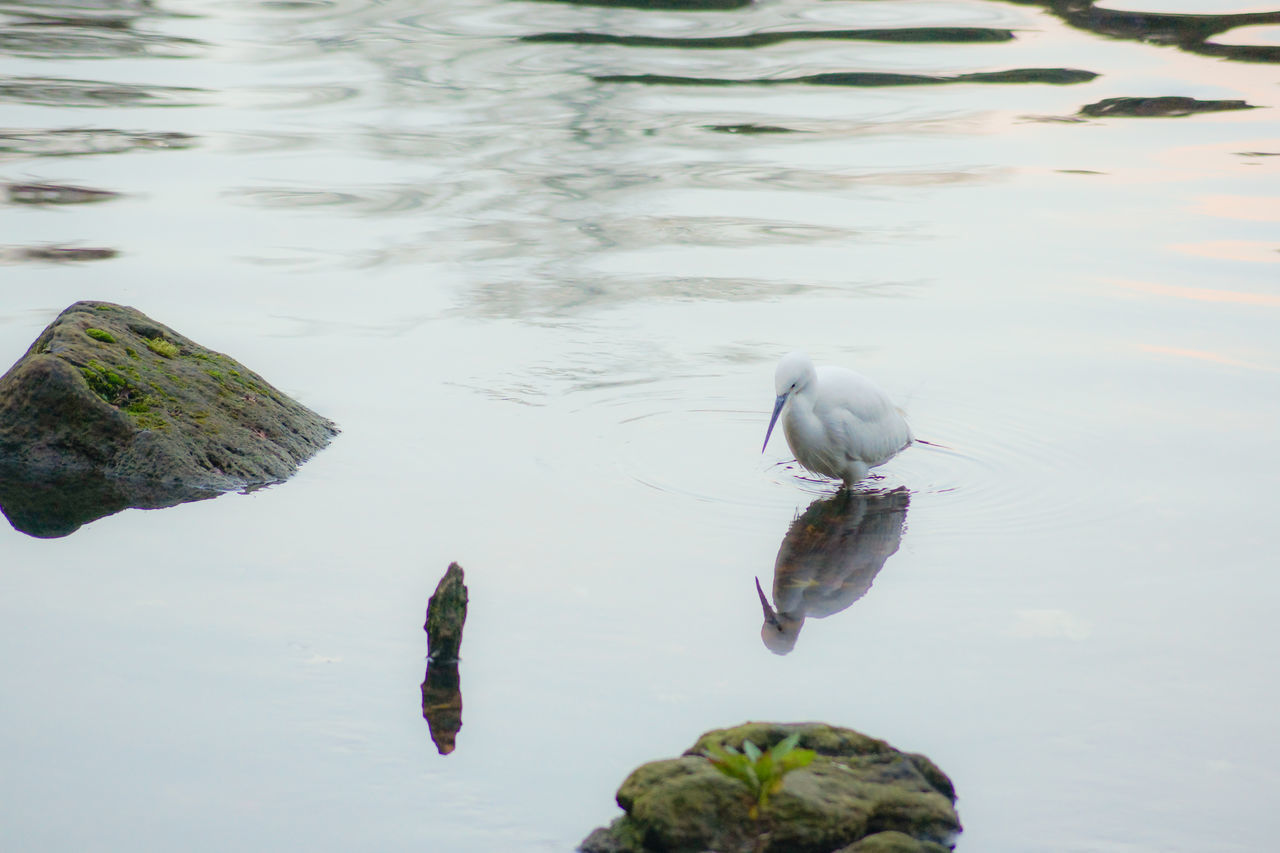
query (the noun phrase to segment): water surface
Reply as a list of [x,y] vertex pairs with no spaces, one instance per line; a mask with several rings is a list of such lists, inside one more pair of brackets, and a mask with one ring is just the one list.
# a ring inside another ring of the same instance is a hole
[[[818,720],[855,727],[930,756],[956,780],[965,851],[1264,851],[1274,846],[1279,763],[1274,499],[1277,479],[1280,156],[1274,5],[1112,2],[1087,25],[1052,8],[979,0],[637,4],[74,0],[0,5],[0,351],[15,360],[59,310],[81,298],[121,301],[242,362],[342,426],[343,435],[284,486],[161,510],[125,510],[53,541],[0,530],[3,846],[11,850],[567,850],[617,812],[611,794],[631,767],[684,750],[704,730],[749,719]],[[809,621],[786,657],[764,647],[755,576],[765,584],[794,518],[831,490],[788,465],[782,441],[761,456],[776,358],[794,347],[872,375],[904,405],[917,434],[947,447],[911,449],[884,468],[878,489],[909,489],[909,518],[867,591],[842,610]],[[455,752],[439,756],[421,714],[425,602],[450,560],[465,566],[472,603],[460,667],[465,709]],[[1165,118],[1087,117],[1081,109],[1111,98],[1168,96],[1255,107]]]

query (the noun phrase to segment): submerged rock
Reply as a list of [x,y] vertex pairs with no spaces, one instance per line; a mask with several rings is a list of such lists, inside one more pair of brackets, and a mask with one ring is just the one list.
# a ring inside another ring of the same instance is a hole
[[[950,779],[926,757],[901,752],[881,741],[848,729],[821,724],[748,723],[737,727],[705,733],[682,757],[645,764],[631,773],[617,792],[617,801],[626,813],[607,828],[597,829],[580,846],[581,853],[684,853],[756,851],[787,853],[939,853],[949,849],[961,825],[954,807],[955,793]],[[818,752],[812,764],[787,774],[757,821],[749,816],[750,801],[744,785],[719,773],[703,755],[710,745],[741,747],[746,740],[765,750],[798,731],[800,747]]]
[[[15,518],[44,518],[46,526],[24,530],[35,535],[64,535],[83,523],[129,506],[156,507],[284,480],[338,432],[332,423],[278,391],[257,374],[227,356],[205,348],[134,309],[105,302],[77,302],[62,312],[0,381],[0,497],[9,496],[2,509],[18,529],[24,529]],[[34,508],[9,509],[15,494],[20,504],[29,484],[42,487],[53,483],[67,492]],[[61,503],[68,509],[61,518],[51,517]],[[94,492],[104,498],[95,505]]]

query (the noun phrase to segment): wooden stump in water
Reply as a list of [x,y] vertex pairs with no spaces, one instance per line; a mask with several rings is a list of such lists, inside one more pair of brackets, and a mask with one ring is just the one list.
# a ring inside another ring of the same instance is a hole
[[451,563],[429,601],[424,629],[428,636],[428,656],[431,661],[443,663],[458,661],[468,599],[462,568],[456,563]]
[[421,688],[423,717],[427,721],[432,739],[441,755],[446,755],[455,750],[457,733],[461,727],[462,702],[458,660],[468,598],[462,567],[452,562],[429,601],[424,629],[428,636],[428,665]]

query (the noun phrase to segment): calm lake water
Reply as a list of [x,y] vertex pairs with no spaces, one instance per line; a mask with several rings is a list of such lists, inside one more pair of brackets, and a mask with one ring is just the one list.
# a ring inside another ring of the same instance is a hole
[[[1033,5],[976,0],[773,0],[717,9],[652,9],[521,2],[74,0],[0,4],[0,361],[12,363],[59,310],[82,298],[123,302],[240,361],[343,427],[342,435],[286,485],[157,511],[126,510],[53,540],[0,529],[0,846],[9,851],[566,851],[617,813],[613,790],[636,764],[682,752],[702,731],[750,719],[819,720],[856,728],[932,757],[957,783],[962,853],[1274,851],[1280,783],[1277,487],[1280,468],[1280,7],[1256,0],[1119,0],[1086,22]],[[792,348],[870,374],[903,404],[917,434],[947,448],[914,447],[882,469],[881,490],[905,487],[861,561],[875,581],[860,599],[812,610],[786,656],[764,646],[755,576],[766,591],[791,521],[832,491],[795,471],[778,436],[761,455],[776,359]],[[462,650],[463,725],[453,754],[439,756],[421,714],[425,602],[450,560],[465,567],[472,603]],[[1112,97],[1242,100],[1256,107],[1173,117],[1084,116],[1081,109]]]

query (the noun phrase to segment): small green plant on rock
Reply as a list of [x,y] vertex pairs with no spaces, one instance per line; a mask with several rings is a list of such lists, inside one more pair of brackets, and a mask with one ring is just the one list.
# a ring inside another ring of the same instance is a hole
[[90,337],[101,342],[108,343],[115,343],[115,338],[111,333],[105,330],[94,328],[89,328],[85,330],[85,334]]
[[746,785],[753,801],[748,812],[750,819],[757,820],[762,810],[768,807],[770,796],[777,793],[781,788],[784,776],[791,771],[807,766],[814,760],[816,754],[813,750],[797,748],[801,733],[795,732],[767,750],[760,750],[751,740],[744,740],[741,751],[729,746],[718,747],[713,745],[708,747],[706,757],[719,772]]

